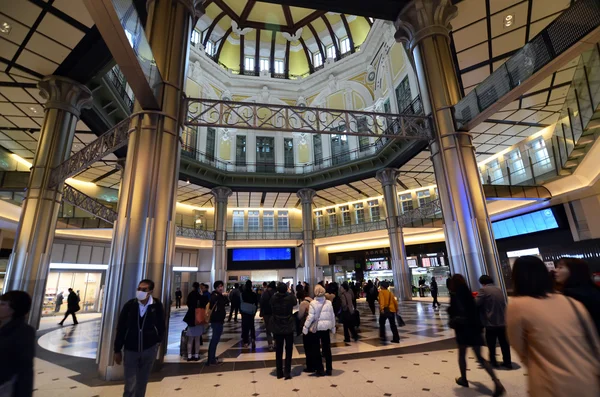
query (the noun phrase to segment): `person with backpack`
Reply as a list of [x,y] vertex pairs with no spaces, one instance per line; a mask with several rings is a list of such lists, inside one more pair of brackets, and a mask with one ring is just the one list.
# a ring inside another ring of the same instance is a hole
[[79,324],[75,313],[79,311],[80,309],[79,303],[80,299],[79,298],[72,288],[68,288],[69,294],[67,298],[67,310],[63,319],[63,320],[58,323],[61,327],[69,315],[71,315],[73,319],[73,324],[75,325]]
[[[188,325],[186,333],[187,339],[187,361],[199,361],[200,339],[204,332],[205,324],[205,312],[206,306],[209,302],[208,298],[200,293],[200,285],[197,281],[192,284],[193,290],[188,294],[186,302],[188,309],[183,319],[184,322]],[[203,317],[202,314],[204,314],[204,318],[197,318],[199,317]]]
[[381,289],[378,297],[380,310],[379,325],[381,341],[386,342],[385,322],[389,321],[391,330],[393,335],[392,343],[400,343],[400,339],[396,324],[396,314],[398,309],[398,305],[394,294],[388,289],[390,284],[386,281],[382,281],[380,284]]
[[[277,287],[277,291],[270,300],[272,312],[271,325],[273,334],[275,338],[277,379],[285,378],[287,380],[291,379],[291,365],[293,350],[293,345],[295,322],[293,316],[293,311],[294,307],[297,303],[296,297],[287,292],[287,285],[279,281]],[[283,355],[285,345],[285,366],[283,362]]]
[[[316,285],[314,289],[315,298],[311,302],[309,308],[309,312],[303,327],[303,334],[311,340],[315,340],[313,344],[314,348],[311,352],[314,356],[311,361],[316,366],[316,376],[332,376],[332,358],[330,336],[330,332],[335,334],[335,316],[332,303],[325,297],[325,289],[320,285]],[[323,370],[322,356],[325,357],[326,364],[325,371]],[[322,354],[319,350],[319,345],[321,346]]]
[[306,366],[302,372],[311,373],[316,372],[317,368],[314,361],[315,356],[314,351],[314,345],[319,342],[313,336],[315,335],[304,335],[302,332],[304,325],[309,313],[309,308],[312,301],[310,297],[305,295],[304,289],[297,290],[296,297],[299,303],[299,309],[297,313],[297,331],[298,335],[303,335],[303,344],[306,360]]
[[155,283],[147,278],[139,282],[135,298],[128,301],[124,306],[119,316],[114,344],[114,361],[119,366],[123,361],[125,382],[123,397],[144,397],[151,370],[160,344],[164,338],[166,327],[165,315],[162,303],[156,298],[151,297]]
[[227,298],[223,295],[224,287],[223,281],[214,281],[213,287],[214,289],[211,295],[209,307],[207,314],[212,328],[212,336],[209,344],[208,355],[206,366],[223,364],[224,363],[216,358],[216,350],[222,334],[226,315],[226,308]]
[[341,287],[340,295],[341,305],[341,309],[340,320],[343,324],[344,330],[344,343],[350,343],[350,334],[352,334],[352,338],[356,341],[358,340],[358,335],[355,327],[354,320],[355,322],[354,316],[355,306],[353,306],[353,302],[352,295],[350,288],[347,282],[344,282]]
[[241,301],[241,294],[240,285],[237,283],[234,284],[234,288],[229,294],[229,299],[231,304],[229,317],[228,322],[231,322],[231,318],[235,310],[234,322],[237,322],[237,318],[240,307]]
[[260,299],[260,317],[263,318],[268,345],[268,349],[270,352],[274,351],[273,338],[270,325],[272,313],[271,300],[275,293],[276,283],[273,281],[271,281],[263,292]]
[[243,347],[245,348],[249,347],[251,341],[252,351],[256,351],[256,334],[254,321],[258,306],[258,297],[256,293],[252,291],[252,280],[247,280],[240,296],[240,308],[242,319],[242,339]]

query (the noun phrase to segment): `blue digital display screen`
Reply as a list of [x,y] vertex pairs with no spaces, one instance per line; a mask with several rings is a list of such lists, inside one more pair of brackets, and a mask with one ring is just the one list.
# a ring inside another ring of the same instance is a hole
[[559,226],[551,209],[542,210],[530,213],[499,221],[493,222],[492,225],[495,239],[499,239],[548,230],[558,228]]
[[237,249],[232,249],[232,261],[287,261],[291,260],[292,250],[289,248],[241,248]]

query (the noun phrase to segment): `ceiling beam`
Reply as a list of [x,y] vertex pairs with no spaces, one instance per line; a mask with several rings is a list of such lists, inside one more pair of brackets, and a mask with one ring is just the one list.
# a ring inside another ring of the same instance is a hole
[[504,120],[488,119],[484,122],[488,123],[492,123],[504,125],[522,126],[533,127],[540,127],[544,128],[550,126],[550,124],[537,123],[531,122],[516,121]]
[[355,53],[355,47],[351,31],[346,17],[345,14],[341,14],[341,18],[349,40],[350,47],[350,51],[351,53]]
[[[240,19],[236,13],[222,0],[213,0],[213,2],[233,20],[235,20],[238,24],[239,25],[240,23]],[[244,27],[240,26],[239,26],[241,30]]]
[[285,78],[288,79],[289,79],[289,66],[290,52],[290,48],[291,44],[289,40],[288,42],[286,39],[285,60],[284,58],[285,66]]
[[226,14],[223,10],[219,15],[217,15],[209,27],[205,35],[204,41],[203,42],[203,46],[206,47],[208,41],[214,29],[218,23]]
[[256,3],[256,1],[254,0],[249,0],[246,4],[244,8],[240,17],[240,21],[241,23],[245,23],[246,22],[251,11]]
[[299,21],[298,21],[294,24],[294,28],[293,31],[297,31],[297,29],[306,25],[326,14],[326,11],[315,11]]
[[34,83],[26,83],[16,82],[0,81],[0,87],[4,87],[25,88],[29,88],[36,89],[38,84]]
[[288,5],[284,5],[282,6],[284,15],[286,20],[287,25],[289,28],[293,28],[294,24],[290,8]]
[[114,169],[98,177],[91,181],[89,182],[94,183],[96,183],[107,177],[108,177],[120,171],[121,170],[115,167]]
[[220,58],[220,54],[222,50],[224,43],[227,39],[229,35],[230,35],[232,31],[232,27],[230,27],[225,33],[222,38],[215,56],[215,59],[219,60],[218,59]]
[[[309,67],[310,74],[314,72],[314,68],[312,56],[305,42],[301,36],[299,40],[304,50],[307,60]],[[288,61],[289,63],[289,57],[287,57]]]
[[255,59],[255,70],[256,75],[259,75],[260,69],[260,36],[261,30],[256,30]]
[[271,47],[269,64],[271,76],[274,77],[275,71],[275,52],[276,36],[276,32],[272,30],[271,35]]
[[319,51],[321,54],[322,59],[322,63],[324,64],[326,59],[325,50],[316,31],[310,22],[307,25],[309,29],[313,35],[317,44]]
[[334,32],[329,21],[324,14],[322,17],[321,17],[325,24],[329,32],[335,50],[335,54],[336,54],[335,60],[337,60],[341,59],[341,54],[337,41],[337,37]]
[[245,36],[241,34],[240,39],[240,74],[243,75],[245,71]]

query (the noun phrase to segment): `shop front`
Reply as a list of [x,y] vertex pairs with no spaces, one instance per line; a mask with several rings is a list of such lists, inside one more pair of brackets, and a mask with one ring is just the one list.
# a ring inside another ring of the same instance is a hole
[[450,275],[450,271],[444,251],[438,253],[431,253],[421,254],[414,256],[407,257],[407,261],[411,272],[411,281],[413,296],[431,296],[430,291],[431,280],[435,279],[438,285],[438,296],[449,296],[449,292],[447,288],[446,281]]
[[[101,312],[102,298],[104,290],[107,265],[91,265],[51,264],[46,287],[42,312],[44,316],[60,314],[64,314],[67,309],[67,298],[69,294],[68,288],[72,288],[79,298],[79,304],[82,312]],[[57,298],[62,292],[63,300],[61,305],[57,305]]]

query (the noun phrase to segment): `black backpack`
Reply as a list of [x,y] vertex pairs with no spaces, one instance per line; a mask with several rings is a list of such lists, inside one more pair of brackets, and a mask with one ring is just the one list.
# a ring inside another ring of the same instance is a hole
[[336,316],[340,314],[342,310],[342,305],[341,300],[339,296],[335,296],[332,302],[333,309]]

